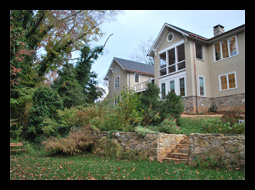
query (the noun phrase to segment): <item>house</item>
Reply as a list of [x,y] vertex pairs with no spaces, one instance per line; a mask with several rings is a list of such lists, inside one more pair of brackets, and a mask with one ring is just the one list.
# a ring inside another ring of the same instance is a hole
[[168,92],[174,92],[178,95],[181,95],[184,104],[185,112],[207,112],[209,107],[214,103],[218,106],[218,111],[225,111],[233,108],[237,108],[244,111],[245,107],[245,24],[225,32],[224,27],[219,25],[213,27],[214,37],[208,39],[199,35],[170,24],[165,23],[161,29],[148,54],[150,56],[154,58],[154,77],[155,83],[160,89],[160,97],[164,98]]
[[127,85],[129,88],[134,90],[138,93],[139,93],[145,90],[146,85],[145,84],[150,81],[154,78],[154,66],[124,59],[114,57],[104,79],[108,81],[109,89],[109,97],[110,103],[116,105],[117,100],[114,98],[119,95],[123,89],[123,87]]

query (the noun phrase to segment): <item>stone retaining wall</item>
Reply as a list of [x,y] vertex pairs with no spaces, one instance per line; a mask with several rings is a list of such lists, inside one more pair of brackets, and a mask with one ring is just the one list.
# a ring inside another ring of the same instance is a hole
[[148,133],[143,137],[135,132],[112,132],[110,139],[108,136],[108,132],[96,132],[97,140],[94,147],[93,152],[100,155],[107,156],[113,156],[117,158],[126,158],[146,160],[155,160],[162,161],[162,159],[166,157],[167,153],[171,152],[172,149],[176,147],[174,146],[181,141],[186,135],[180,134],[175,134],[153,133]]
[[[93,149],[94,153],[104,156],[112,156],[120,159],[125,158],[129,159],[152,160],[162,161],[175,147],[179,142],[187,136],[183,134],[147,133],[144,137],[134,132],[113,132],[109,138],[108,132],[96,131],[97,140]],[[223,165],[229,168],[238,168],[243,169],[245,165],[245,135],[241,134],[234,135],[220,134],[205,134],[191,133],[189,137],[189,164],[194,165],[198,164],[203,165],[212,166],[218,165],[222,167]]]
[[243,169],[245,165],[245,135],[241,134],[232,135],[222,134],[204,134],[192,133],[189,137],[190,141],[189,156],[189,165],[195,165],[199,163],[203,165],[217,165],[225,166],[228,168],[238,168]]

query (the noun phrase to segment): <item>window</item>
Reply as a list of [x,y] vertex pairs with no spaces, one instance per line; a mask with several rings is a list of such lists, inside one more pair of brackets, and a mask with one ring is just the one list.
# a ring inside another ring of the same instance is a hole
[[175,72],[176,71],[175,62],[176,62],[175,57],[175,48],[171,49],[168,51],[168,63],[169,65],[168,70],[169,68],[168,73]]
[[237,55],[238,55],[237,46],[236,36],[235,36],[228,39],[224,40],[220,42],[215,43],[214,46],[215,61],[216,61],[230,57]]
[[115,89],[119,88],[120,82],[120,76],[116,76],[114,79],[114,89]]
[[135,74],[135,82],[138,82],[139,84],[140,75],[136,73]]
[[203,51],[202,47],[203,47],[201,44],[195,43],[196,54],[196,58],[199,59],[203,60]]
[[234,56],[237,55],[237,50],[236,39],[237,38],[233,37],[229,39],[228,38],[230,50],[230,56]]
[[160,55],[160,76],[162,76],[166,74],[167,73],[166,68],[166,52],[165,52],[161,54]]
[[220,84],[220,91],[233,89],[237,88],[236,81],[236,72],[231,72],[233,73],[224,74],[219,76]]
[[221,45],[222,43],[222,50],[223,58],[225,58],[229,57],[228,51],[228,47],[227,40],[223,40],[225,41],[222,41]]
[[[178,71],[179,70],[185,69],[185,51],[184,44],[181,44],[181,45],[174,47],[164,52],[159,55],[160,67],[160,76],[161,76]],[[168,67],[166,70],[166,65],[168,65]]]
[[167,37],[167,41],[170,42],[173,40],[174,36],[174,34],[173,33],[169,33]]
[[185,55],[184,44],[177,46],[177,56],[178,54],[177,58],[178,56],[177,64],[178,70],[184,69],[185,67]]
[[164,99],[166,95],[165,83],[162,83],[161,85],[161,89],[162,99]]
[[175,87],[174,80],[172,81],[170,81],[170,92],[175,93]]
[[205,96],[205,82],[204,77],[200,76],[199,77],[199,92],[200,96]]
[[215,59],[216,61],[221,59],[221,52],[220,47],[220,43],[219,42],[214,44],[215,54]]
[[185,96],[185,85],[184,78],[180,78],[182,79],[179,79],[180,83],[180,94],[181,96]]

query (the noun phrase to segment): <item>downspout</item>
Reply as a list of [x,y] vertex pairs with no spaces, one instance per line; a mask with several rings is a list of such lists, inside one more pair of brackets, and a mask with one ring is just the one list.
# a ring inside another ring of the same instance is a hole
[[129,73],[129,91],[130,89],[130,71]]
[[195,84],[195,89],[196,103],[196,113],[198,113],[198,103],[197,88],[197,83],[196,70],[196,66],[195,62],[196,64],[195,51],[195,42],[193,42],[193,52],[194,56],[193,54],[194,58],[194,70]]

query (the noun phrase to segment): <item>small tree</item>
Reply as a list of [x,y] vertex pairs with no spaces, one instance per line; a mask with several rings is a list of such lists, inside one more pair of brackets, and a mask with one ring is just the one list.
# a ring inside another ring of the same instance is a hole
[[143,92],[140,97],[141,101],[141,107],[144,111],[144,115],[142,123],[143,125],[158,124],[160,118],[159,115],[159,110],[160,100],[159,95],[160,89],[156,85],[151,83],[147,83],[146,86],[146,91]]
[[181,98],[182,97],[175,94],[176,93],[169,92],[165,98],[165,99],[161,101],[160,106],[160,114],[161,120],[162,120],[167,117],[168,114],[172,115],[176,120],[177,118],[177,124],[179,124],[180,113],[184,111],[184,107]]
[[61,98],[57,92],[51,88],[43,86],[42,87],[38,87],[35,91],[32,98],[33,102],[33,105],[30,110],[31,113],[29,119],[29,125],[27,133],[29,139],[33,139],[43,134],[43,132],[42,128],[43,128],[45,124],[44,122],[45,118],[55,118],[56,112],[57,114],[57,109],[63,109],[63,103]]
[[122,124],[123,130],[132,131],[134,131],[134,127],[140,123],[142,119],[143,110],[141,110],[141,102],[139,97],[135,92],[134,90],[129,90],[127,86],[124,86],[122,91],[120,97],[117,108],[122,115],[123,119],[122,120]]

